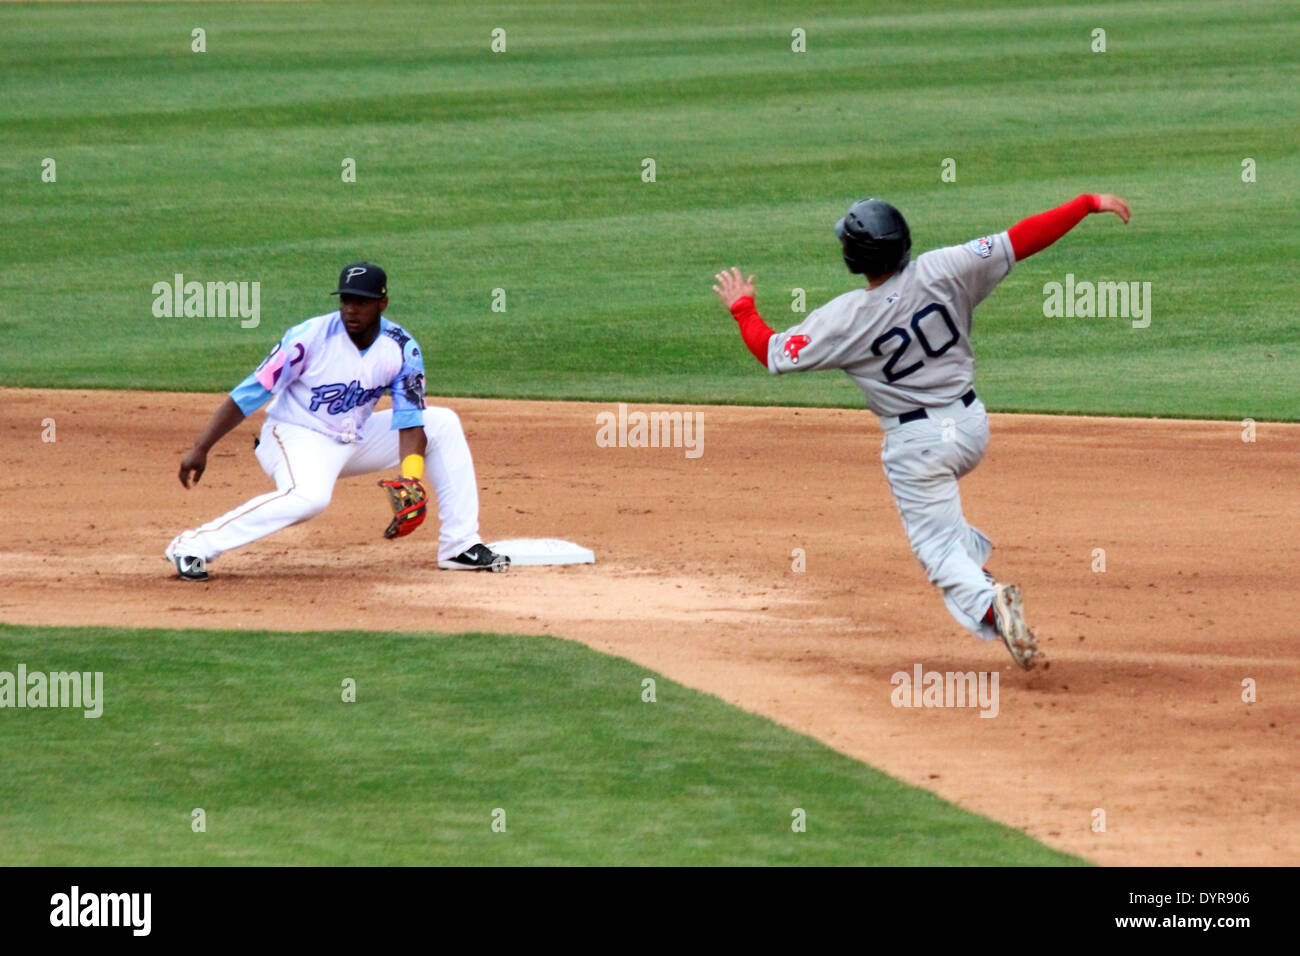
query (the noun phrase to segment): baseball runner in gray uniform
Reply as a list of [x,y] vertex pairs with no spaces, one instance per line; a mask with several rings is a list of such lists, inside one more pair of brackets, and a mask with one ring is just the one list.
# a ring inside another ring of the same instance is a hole
[[883,428],[882,464],[913,551],[955,619],[979,639],[1001,639],[1020,668],[1031,669],[1041,656],[1034,633],[1025,622],[1021,589],[1015,584],[997,582],[983,567],[993,547],[990,539],[963,518],[957,482],[981,462],[990,441],[985,407],[973,391],[974,361],[971,340],[973,310],[1013,268],[1014,263],[1048,246],[1090,213],[1113,212],[1127,224],[1131,213],[1122,198],[1090,194],[1017,223],[1007,231],[929,252],[910,262],[911,235],[903,216],[891,204],[873,198],[854,203],[835,227],[849,271],[866,277],[867,286],[838,296],[783,333],[773,332],[759,316],[754,305],[754,278],[735,268],[717,274],[714,289],[736,319],[747,347],[772,374],[842,368],[861,389]]

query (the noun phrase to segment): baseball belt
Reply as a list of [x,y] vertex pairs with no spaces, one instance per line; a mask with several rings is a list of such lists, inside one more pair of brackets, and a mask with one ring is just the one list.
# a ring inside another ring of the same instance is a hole
[[[917,408],[898,416],[899,425],[923,419],[927,417],[927,409],[923,408]],[[975,401],[976,396],[972,388],[960,397],[961,402],[968,407]]]

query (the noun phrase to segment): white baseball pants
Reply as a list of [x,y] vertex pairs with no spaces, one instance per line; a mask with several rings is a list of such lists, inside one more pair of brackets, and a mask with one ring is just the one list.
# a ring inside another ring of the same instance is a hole
[[[335,482],[340,478],[397,470],[399,463],[399,432],[391,428],[392,410],[383,410],[370,416],[358,441],[346,444],[310,429],[269,419],[264,424],[255,454],[264,471],[276,482],[276,491],[263,494],[196,529],[184,532],[171,543],[172,552],[203,557],[209,563],[221,554],[318,515],[329,504]],[[429,407],[424,410],[426,478],[437,501],[440,526],[438,560],[450,558],[479,542],[477,483],[472,459],[458,415],[449,408]],[[376,488],[376,521],[388,501]]]
[[882,464],[913,551],[932,583],[940,588],[949,611],[962,626],[981,639],[996,639],[997,631],[983,621],[995,592],[981,570],[992,549],[992,542],[963,518],[957,480],[975,468],[985,455],[989,441],[989,427],[985,407],[977,398],[968,408],[959,401],[948,406],[928,410],[927,418],[899,425],[896,418],[881,418],[885,431],[882,449]]

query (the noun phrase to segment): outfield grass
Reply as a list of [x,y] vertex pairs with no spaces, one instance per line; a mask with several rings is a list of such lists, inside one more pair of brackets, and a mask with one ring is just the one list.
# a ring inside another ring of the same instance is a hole
[[[818,743],[624,661],[557,638],[465,635],[28,628],[0,625],[0,671],[90,670],[104,672],[103,716],[94,720],[70,710],[0,709],[0,807],[0,865],[477,864],[1074,864],[1082,862],[897,781]],[[791,831],[793,808],[807,811],[807,832]],[[207,832],[192,832],[192,809],[206,811]],[[655,678],[657,702],[642,702],[644,678]],[[356,680],[356,702],[342,702],[343,679]],[[505,810],[505,832],[492,832],[492,813]]]
[[[367,4],[361,33],[355,4],[0,4],[0,203],[7,225],[0,233],[0,385],[229,389],[290,323],[332,307],[326,294],[344,260],[369,256],[391,272],[391,315],[423,341],[434,394],[614,400],[861,405],[859,393],[838,373],[773,381],[754,365],[709,289],[715,270],[735,262],[760,275],[760,307],[775,326],[793,325],[790,289],[806,288],[810,307],[851,287],[829,227],[850,200],[870,193],[892,198],[910,217],[918,251],[991,232],[1085,190],[1118,192],[1133,202],[1133,225],[1093,217],[1055,248],[1021,265],[976,315],[977,387],[992,409],[1300,419],[1297,209],[1300,21],[1295,4],[1244,4],[1231,0],[1070,5],[1054,3],[678,3]],[[179,272],[192,279],[260,281],[262,326],[245,331],[236,319],[154,319],[152,285]],[[1044,319],[1042,286],[1070,272],[1080,279],[1152,282],[1153,324],[1138,331],[1125,319]],[[1258,161],[1258,183],[1241,182],[1242,158]],[[1106,29],[1108,52],[1090,53],[1091,30]],[[505,28],[507,52],[489,52],[490,31]],[[39,181],[44,157],[57,160],[57,183]],[[189,51],[194,27],[206,29],[207,53]],[[939,181],[943,158],[957,160],[957,182]],[[341,182],[343,158],[356,158],[358,182]],[[807,53],[790,52],[793,28],[807,31]],[[657,183],[641,182],[642,158],[657,161]],[[506,289],[506,313],[490,311],[493,288]]]

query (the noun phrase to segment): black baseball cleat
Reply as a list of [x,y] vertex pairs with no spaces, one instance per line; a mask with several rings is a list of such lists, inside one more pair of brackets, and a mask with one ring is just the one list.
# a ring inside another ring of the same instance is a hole
[[183,555],[174,555],[173,560],[180,579],[186,581],[209,581],[209,575],[206,570],[206,565],[203,557]]
[[485,544],[479,543],[452,558],[438,561],[438,568],[448,570],[458,570],[504,572],[511,566],[509,557],[492,552]]

